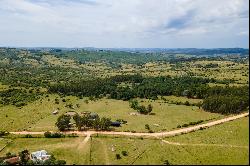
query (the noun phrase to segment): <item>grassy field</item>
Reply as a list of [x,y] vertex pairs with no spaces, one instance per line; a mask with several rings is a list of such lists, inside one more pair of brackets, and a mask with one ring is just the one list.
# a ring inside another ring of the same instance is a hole
[[[235,148],[221,147],[209,147],[181,146],[169,145],[164,143],[159,140],[153,140],[147,139],[139,140],[141,139],[118,138],[93,138],[92,143],[91,153],[92,159],[92,164],[164,164],[164,161],[167,160],[172,164],[248,164],[248,156],[249,152],[248,149]],[[123,156],[121,151],[127,151],[128,156]],[[116,159],[116,154],[120,154],[122,158],[119,160]],[[115,151],[112,151],[112,147],[114,147]]]
[[[75,111],[79,113],[86,111],[94,112],[98,113],[101,117],[105,116],[110,118],[114,121],[118,119],[122,119],[128,121],[128,123],[119,128],[116,128],[117,131],[127,131],[148,132],[145,128],[145,124],[149,124],[150,128],[154,131],[168,131],[173,129],[180,125],[191,122],[202,120],[210,120],[216,118],[222,118],[222,115],[205,112],[194,106],[190,106],[170,104],[161,100],[154,101],[145,99],[139,100],[141,104],[145,105],[152,104],[155,115],[129,115],[135,112],[137,112],[129,107],[129,102],[109,99],[102,99],[95,101],[90,101],[86,102],[86,99],[80,99],[70,96],[65,98],[67,102],[63,102],[61,97],[54,95],[42,99],[29,104],[20,109],[12,106],[8,106],[0,107],[0,119],[4,122],[0,124],[0,130],[15,131],[20,131],[24,130],[33,131],[53,131],[57,130],[55,123],[58,117],[68,111]],[[174,101],[188,101],[191,103],[199,102],[199,100],[174,97],[165,97],[169,102]],[[52,113],[55,109],[59,109],[59,115],[53,115]],[[65,107],[68,104],[72,104],[75,109],[72,109]],[[59,104],[55,104],[55,99],[59,98]]]
[[[163,164],[167,160],[172,164],[188,164],[192,165],[199,164],[205,165],[210,164],[231,164],[249,164],[249,148],[247,148],[249,145],[249,118],[247,117],[209,128],[208,129],[174,137],[166,138],[164,140],[177,143],[186,144],[184,145],[174,145],[165,143],[158,139],[153,139],[134,137],[130,137],[95,135],[85,144],[83,143],[84,137],[72,138],[49,139],[45,138],[8,138],[14,141],[6,147],[0,154],[1,157],[8,152],[16,153],[27,148],[30,152],[43,149],[54,154],[56,158],[66,160],[68,164],[116,164],[120,165],[129,164]],[[0,147],[3,147],[7,143],[7,139],[0,139]],[[122,151],[127,151],[127,156],[122,155]],[[122,159],[116,159],[116,154],[120,155]],[[210,145],[226,145],[224,146],[212,146]],[[245,146],[243,147],[229,147],[234,146]]]
[[88,164],[89,162],[89,150],[90,146],[89,141],[87,144],[83,145],[82,144],[84,137],[79,137],[77,138],[55,138],[51,139],[45,138],[17,138],[1,152],[0,151],[0,156],[4,156],[4,155],[9,152],[18,154],[17,153],[19,152],[26,149],[30,152],[32,152],[40,150],[45,150],[49,153],[50,153],[54,154],[57,159],[62,159],[67,161],[67,164],[84,164],[82,163]]
[[[243,64],[244,63],[239,63],[223,60],[225,61],[215,61],[200,60],[192,62],[186,62],[179,64],[174,64],[158,62],[149,62],[142,65],[141,66],[129,64],[121,64],[121,68],[110,68],[107,64],[103,63],[95,63],[80,65],[81,68],[86,69],[95,73],[98,77],[102,77],[111,76],[122,74],[129,74],[140,73],[145,76],[176,76],[186,75],[191,72],[195,76],[203,77],[208,78],[214,78],[220,80],[231,79],[236,81],[235,85],[240,84],[248,84],[249,76],[249,63]],[[210,68],[205,67],[210,64],[217,65],[219,66]]]
[[191,144],[226,144],[231,145],[248,146],[249,144],[249,117],[244,118],[236,120],[232,122],[227,122],[223,124],[209,128],[205,130],[201,130],[191,133],[173,137],[167,138],[166,139],[166,140],[175,142]]

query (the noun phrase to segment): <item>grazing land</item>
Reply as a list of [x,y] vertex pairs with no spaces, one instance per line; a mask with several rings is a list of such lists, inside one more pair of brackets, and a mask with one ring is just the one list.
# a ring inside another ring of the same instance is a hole
[[[248,156],[249,152],[249,118],[246,117],[189,133],[171,137],[139,137],[96,134],[92,135],[66,136],[58,135],[59,132],[77,132],[81,133],[94,131],[105,132],[150,133],[167,132],[203,124],[222,119],[227,117],[249,112],[249,49],[215,49],[202,50],[196,49],[145,51],[93,49],[68,49],[46,48],[33,49],[17,48],[0,48],[0,157],[5,156],[8,152],[16,154],[26,149],[30,152],[45,150],[60,160],[64,160],[69,164],[223,164],[249,164]],[[52,138],[41,135],[22,135],[8,134],[8,132],[24,132],[43,132],[49,131],[55,134]]]

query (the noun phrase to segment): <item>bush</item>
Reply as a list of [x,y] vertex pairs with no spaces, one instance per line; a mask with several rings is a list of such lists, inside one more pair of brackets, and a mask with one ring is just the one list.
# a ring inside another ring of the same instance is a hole
[[79,137],[76,133],[72,133],[72,134],[67,135],[67,137]]
[[124,156],[128,156],[128,155],[127,151],[122,151],[122,155]]
[[44,137],[47,138],[51,138],[51,132],[48,132],[48,131],[44,133]]
[[45,138],[63,138],[66,136],[64,134],[56,132],[57,133],[45,132],[44,134]]
[[147,131],[150,133],[154,133],[154,131],[152,130]]
[[181,126],[183,127],[188,127],[189,125],[188,124],[184,124],[184,125]]
[[0,137],[5,136],[9,134],[9,132],[4,131],[0,131]]
[[123,124],[127,124],[127,121],[122,119],[118,119],[115,121],[122,123]]
[[116,158],[117,160],[121,159],[121,158],[120,154],[116,154]]
[[33,138],[33,136],[29,134],[27,134],[23,137],[26,138]]
[[145,129],[150,130],[150,127],[147,123],[145,126]]
[[189,106],[190,106],[190,104],[187,100],[184,104],[184,105]]

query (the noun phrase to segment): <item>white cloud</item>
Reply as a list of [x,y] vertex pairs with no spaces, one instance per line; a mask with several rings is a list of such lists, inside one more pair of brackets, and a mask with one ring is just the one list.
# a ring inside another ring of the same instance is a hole
[[[125,47],[142,42],[137,46],[150,47],[147,43],[151,43],[152,47],[158,46],[164,46],[164,41],[170,39],[176,44],[185,45],[184,42],[195,36],[197,41],[202,41],[206,45],[205,41],[201,40],[207,35],[222,38],[228,36],[243,34],[249,30],[249,18],[248,14],[249,10],[249,0],[150,0],[52,0],[0,0],[0,37],[0,44],[5,44],[5,41],[12,42],[41,44],[48,43],[57,43],[64,46],[70,45],[82,46],[82,44],[86,44],[99,47],[106,46],[112,47],[120,40],[121,46]],[[177,38],[186,36],[181,44]],[[33,35],[24,36],[31,33]],[[158,41],[160,37],[163,41]]]

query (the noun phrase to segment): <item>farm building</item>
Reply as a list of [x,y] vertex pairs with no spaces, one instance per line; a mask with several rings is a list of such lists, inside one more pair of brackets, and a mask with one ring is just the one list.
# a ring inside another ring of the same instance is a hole
[[57,110],[55,110],[51,113],[54,115],[58,114],[60,112]]
[[112,121],[111,126],[116,127],[120,127],[121,125],[121,123],[116,121],[117,122],[113,122]]
[[45,150],[41,150],[41,151],[32,152],[30,156],[31,160],[34,161],[38,161],[36,160],[43,161],[44,161],[50,158],[50,154],[49,156],[48,154]]
[[66,112],[65,115],[73,116],[77,114],[77,113],[73,111],[68,111],[70,112]]
[[20,160],[21,159],[17,156],[15,157],[9,158],[4,160],[4,163],[8,165],[13,165],[17,164]]

